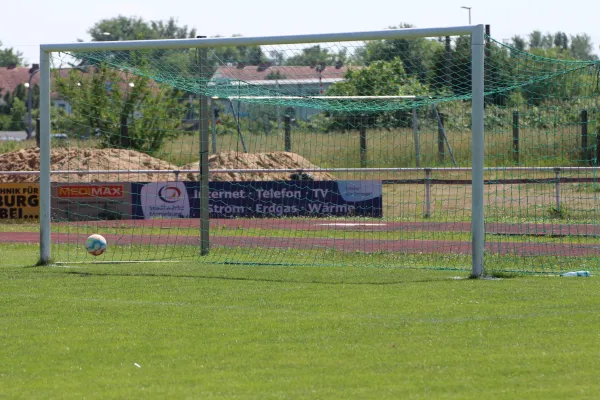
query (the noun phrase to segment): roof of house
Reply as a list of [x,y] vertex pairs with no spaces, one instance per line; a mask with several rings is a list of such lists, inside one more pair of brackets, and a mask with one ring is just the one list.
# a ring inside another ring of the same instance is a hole
[[[28,82],[30,74],[30,67],[18,67],[12,68],[4,67],[0,67],[0,94],[2,96],[8,92],[13,93],[16,88],[19,84],[23,84]],[[39,72],[33,76],[32,81],[32,85],[39,84]]]
[[274,81],[273,77],[277,75],[280,76],[279,80],[293,80],[299,82],[303,81],[314,82],[320,79],[334,81],[342,80],[350,67],[344,66],[337,68],[334,66],[327,66],[321,73],[313,67],[307,66],[272,66],[268,67],[254,66],[246,66],[242,67],[230,66],[222,66],[218,67],[212,78],[213,81],[225,80],[226,81],[232,80],[247,81]]
[[[334,66],[327,66],[321,73],[313,67],[307,66],[246,66],[242,67],[230,66],[223,66],[218,67],[212,78],[213,81],[241,81],[255,84],[261,82],[264,84],[292,84],[313,83],[317,82],[326,83],[331,83],[343,80],[345,75],[349,71],[349,66],[341,66],[339,69]],[[8,92],[12,94],[18,85],[28,82],[30,75],[30,67],[16,67],[12,68],[0,67],[0,97]],[[40,80],[39,73],[35,73],[32,78],[31,85],[39,85]],[[60,74],[65,77],[68,76],[70,69],[61,69]],[[118,85],[125,87],[127,84],[127,79],[123,79]],[[272,79],[274,75],[280,78],[276,80]],[[57,97],[57,93],[52,93],[53,98]]]
[[[0,97],[3,96],[7,93],[13,93],[19,84],[24,84],[29,81],[30,73],[30,67],[13,67],[15,68],[0,67]],[[121,79],[119,82],[119,86],[122,91],[126,90],[128,84],[127,73],[121,72]],[[68,78],[72,68],[64,68],[59,70],[61,77]],[[39,85],[40,81],[39,72],[33,75],[31,82],[32,86]],[[94,72],[91,68],[89,72],[85,72],[74,70],[83,75],[82,82],[86,79],[85,76],[92,76]],[[52,91],[52,98],[59,97],[57,92]],[[55,69],[52,74],[56,73]]]

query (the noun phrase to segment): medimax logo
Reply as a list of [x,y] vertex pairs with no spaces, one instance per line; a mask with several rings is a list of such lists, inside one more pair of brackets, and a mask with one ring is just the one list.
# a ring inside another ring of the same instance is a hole
[[58,198],[92,198],[96,197],[109,198],[120,198],[124,196],[124,185],[67,185],[58,187]]

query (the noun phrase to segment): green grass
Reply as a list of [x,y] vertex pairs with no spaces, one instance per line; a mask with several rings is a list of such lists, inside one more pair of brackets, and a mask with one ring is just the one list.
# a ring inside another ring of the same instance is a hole
[[[578,140],[582,134],[576,127],[568,125],[550,129],[523,128],[520,132],[520,166],[552,166],[581,165]],[[292,151],[303,156],[316,165],[325,168],[356,168],[361,166],[358,130],[326,133],[294,127],[292,131]],[[414,167],[416,163],[413,129],[389,129],[378,128],[367,130],[367,167]],[[512,145],[512,126],[507,126],[486,130],[486,166],[515,166]],[[153,156],[181,166],[198,161],[199,138],[197,134],[182,133],[162,146]],[[452,166],[452,160],[446,147],[443,162],[438,157],[438,140],[437,125],[421,126],[420,135],[420,156],[421,166]],[[283,128],[280,133],[275,129],[268,135],[263,132],[248,132],[247,127],[241,127],[245,142],[249,153],[284,151],[285,147]],[[470,166],[472,154],[471,149],[471,131],[467,128],[446,130],[458,166]],[[217,134],[217,148],[218,152],[231,151],[244,151],[239,136],[235,134]],[[98,145],[97,139],[79,140],[73,137],[69,145],[73,147],[94,147]],[[14,147],[4,149],[0,148],[0,153],[14,150]],[[35,146],[35,142],[29,141],[26,146]]]
[[[414,231],[406,230],[382,231],[356,230],[349,228],[343,228],[334,229],[326,227],[320,230],[284,229],[265,229],[258,227],[247,227],[246,222],[241,221],[238,227],[221,226],[211,227],[210,235],[226,237],[244,237],[322,239],[356,239],[365,241],[386,240],[420,240],[457,241],[468,242],[472,240],[471,232],[439,231],[428,231],[425,226],[420,230]],[[52,232],[86,235],[96,233],[100,230],[103,235],[137,236],[141,235],[161,237],[197,237],[199,233],[199,222],[193,227],[161,227],[157,220],[156,226],[132,227],[125,224],[99,228],[95,224],[70,226],[52,225]],[[519,243],[572,244],[600,244],[600,236],[591,234],[586,235],[530,234],[507,234],[488,232],[485,239],[490,242]],[[0,232],[39,232],[39,225],[26,224],[0,224]]]
[[[195,260],[200,263],[231,263],[245,265],[330,266],[357,266],[404,267],[439,270],[448,269],[467,271],[472,267],[470,253],[454,254],[460,245],[472,241],[471,234],[467,232],[423,231],[362,232],[349,230],[321,230],[309,231],[275,229],[212,227],[210,236],[238,238],[243,242],[245,238],[266,238],[263,245],[235,247],[232,243],[227,247],[213,246],[208,256],[199,258],[197,246],[150,245],[146,246],[115,244],[115,237],[109,237],[109,251],[97,258],[89,255],[83,250],[83,243],[77,245],[55,244],[51,248],[54,259],[61,262],[126,262],[170,260]],[[579,256],[565,256],[561,254],[563,247],[554,247],[554,255],[538,255],[533,248],[530,255],[485,253],[485,268],[491,273],[510,273],[557,274],[568,270],[581,269],[600,271],[600,261],[597,255]],[[72,227],[54,225],[53,231],[83,236],[99,232],[105,235],[116,235],[126,240],[132,236],[154,237],[158,243],[159,238],[198,238],[198,228],[173,228],[161,229],[156,227],[118,228],[105,227],[99,228],[91,224]],[[596,236],[560,236],[508,235],[487,233],[486,242],[505,243],[510,253],[512,244],[544,244],[546,253],[552,251],[553,246],[570,246],[571,250],[581,246],[599,245],[600,238]],[[408,242],[432,241],[424,252],[405,253],[400,250],[392,252],[366,252],[338,250],[330,244],[325,247],[317,241],[318,239],[357,240],[364,244],[379,240],[404,240]],[[270,248],[272,239],[288,239],[291,243],[297,238],[309,241],[314,240],[314,247],[302,249]],[[0,230],[7,232],[37,232],[39,226],[26,224],[0,225]]]
[[[315,239],[321,238],[334,239],[358,239],[366,241],[379,240],[425,240],[458,241],[469,242],[473,236],[468,232],[438,231],[429,231],[425,230],[417,231],[354,231],[350,229],[326,230],[307,230],[246,228],[242,225],[239,229],[222,226],[211,229],[211,235],[217,236],[240,237],[294,238]],[[600,236],[575,236],[529,235],[514,235],[486,233],[487,241],[512,243],[581,244],[600,244]],[[151,228],[146,227],[142,228],[102,228],[103,234],[140,235],[152,235],[164,237],[171,237],[198,236],[199,228]],[[80,229],[72,229],[68,231],[64,228],[55,228],[55,232],[88,233],[94,233],[97,229],[94,225]]]
[[298,267],[214,265],[183,262],[173,264],[85,265],[54,267],[29,267],[35,262],[37,246],[2,245],[0,316],[0,387],[5,398],[119,398],[328,399],[338,398],[375,399],[424,398],[447,399],[528,399],[597,398],[600,384],[596,378],[600,343],[595,339],[600,316],[599,282],[597,278],[520,277],[515,279],[469,280],[466,272],[358,267]]
[[[566,125],[554,128],[544,129],[522,128],[519,137],[520,143],[519,166],[552,166],[581,165],[579,140],[581,133],[576,126]],[[292,151],[301,155],[320,167],[338,168],[361,167],[358,130],[326,133],[293,127],[291,135]],[[413,129],[389,129],[378,128],[367,130],[367,167],[414,167],[416,163]],[[512,126],[497,127],[486,130],[486,166],[514,166]],[[165,145],[156,156],[181,166],[198,160],[195,151],[199,147],[198,135],[181,135]],[[438,138],[437,125],[427,125],[420,128],[420,156],[421,166],[452,166],[452,160],[446,147],[443,162],[438,158]],[[250,153],[283,151],[285,147],[283,131],[278,133],[276,129],[267,135],[262,132],[251,133],[242,128],[247,148]],[[467,128],[445,130],[458,166],[469,166],[471,162],[471,131]],[[217,139],[217,151],[244,151],[238,134],[218,134]]]
[[[94,257],[87,254],[81,245],[52,245],[52,254],[54,261],[64,263],[126,263],[144,261],[157,261],[174,260],[180,262],[195,262],[199,265],[215,264],[255,266],[364,267],[391,268],[407,268],[462,271],[466,273],[471,270],[472,262],[470,253],[455,254],[451,252],[452,248],[445,248],[442,253],[364,252],[341,251],[331,247],[304,249],[256,247],[211,247],[210,254],[200,257],[198,246],[153,245],[149,246],[132,245],[128,246],[120,245],[116,246],[109,243],[109,250],[100,257]],[[485,254],[485,268],[488,274],[548,274],[557,275],[562,272],[572,270],[581,270],[600,271],[600,259],[595,255],[571,257],[560,255],[524,255],[506,254]]]

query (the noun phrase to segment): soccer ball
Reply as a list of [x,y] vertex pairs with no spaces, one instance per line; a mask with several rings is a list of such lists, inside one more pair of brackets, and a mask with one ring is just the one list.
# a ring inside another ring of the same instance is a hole
[[105,251],[107,247],[107,243],[105,238],[98,234],[93,234],[87,238],[85,244],[85,248],[88,253],[92,255],[97,256],[101,255]]

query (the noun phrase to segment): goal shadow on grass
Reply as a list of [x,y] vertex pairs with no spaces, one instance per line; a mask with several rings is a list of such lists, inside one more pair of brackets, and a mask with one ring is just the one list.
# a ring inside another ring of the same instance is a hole
[[[395,279],[387,281],[383,280],[376,281],[372,280],[358,281],[359,277],[355,280],[349,280],[323,279],[284,279],[236,276],[212,275],[195,275],[140,273],[99,273],[79,271],[62,271],[63,274],[85,278],[98,277],[125,277],[152,278],[182,278],[187,279],[210,280],[247,282],[280,283],[297,283],[312,284],[335,285],[399,285],[413,283],[424,283],[439,282],[451,280],[459,280],[468,281],[469,276],[466,272],[460,276],[441,276],[437,277],[433,276],[414,279]],[[435,271],[428,271],[433,275]]]

